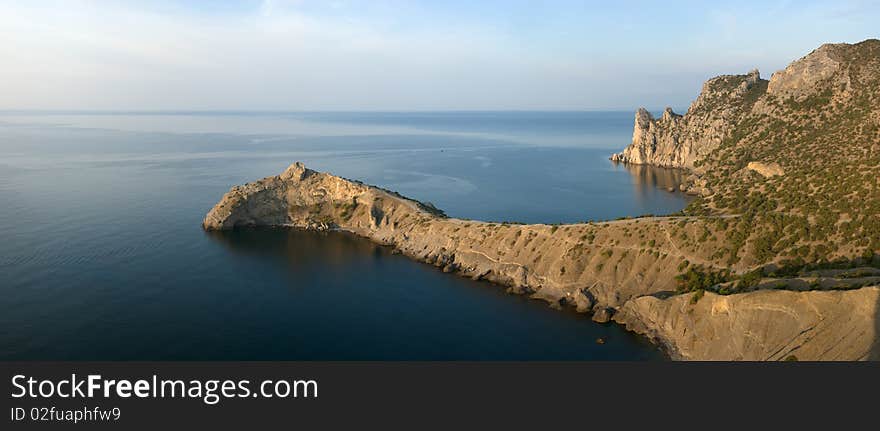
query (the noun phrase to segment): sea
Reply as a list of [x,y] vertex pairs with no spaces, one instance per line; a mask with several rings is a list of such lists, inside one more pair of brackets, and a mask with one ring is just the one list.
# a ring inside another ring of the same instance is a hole
[[343,232],[319,233],[280,228],[264,228],[208,233],[199,226],[206,213],[231,186],[278,174],[296,160],[314,169],[390,189],[441,208],[451,217],[530,223],[563,223],[677,212],[689,199],[675,189],[682,179],[677,170],[615,165],[607,157],[630,143],[633,112],[374,112],[0,111],[0,360],[665,360],[656,346],[614,324],[599,324],[572,310],[553,310],[544,302],[506,293],[502,287],[453,275],[394,253],[388,248]]

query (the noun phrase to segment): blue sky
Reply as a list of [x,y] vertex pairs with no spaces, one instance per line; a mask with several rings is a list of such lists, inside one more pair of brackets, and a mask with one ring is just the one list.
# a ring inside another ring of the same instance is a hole
[[309,1],[303,0],[175,1],[0,0],[0,109],[226,109],[287,110],[425,110],[540,109],[579,110],[687,107],[706,78],[725,73],[744,73],[757,66],[765,77],[825,42],[853,42],[880,36],[880,1],[738,1],[734,2],[616,1]]

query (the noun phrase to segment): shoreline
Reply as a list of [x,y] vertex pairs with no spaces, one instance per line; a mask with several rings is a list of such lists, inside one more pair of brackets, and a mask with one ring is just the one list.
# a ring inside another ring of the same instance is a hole
[[[544,300],[555,307],[574,306],[577,311],[591,313],[596,322],[616,322],[664,347],[671,359],[781,360],[798,350],[804,359],[836,358],[865,350],[862,327],[873,324],[875,310],[863,307],[853,315],[853,304],[870,303],[880,294],[880,288],[868,287],[852,290],[799,292],[761,289],[728,295],[700,294],[677,291],[677,276],[685,268],[714,266],[708,255],[725,244],[724,217],[638,218],[593,224],[537,225],[491,223],[452,219],[434,211],[430,212],[419,202],[382,189],[311,170],[296,162],[280,175],[233,188],[206,216],[202,226],[208,230],[221,230],[244,226],[290,226],[312,230],[340,229],[395,248],[408,257],[475,280],[486,280],[506,287],[508,291]],[[803,339],[803,324],[839,339],[841,331],[854,337],[838,344],[840,350],[822,348],[826,340]],[[826,332],[833,319],[826,318],[829,313],[837,315],[845,310],[847,321]],[[793,320],[772,332],[767,329],[780,325],[779,307]],[[680,238],[698,237],[702,233],[711,239],[696,245]],[[751,328],[738,328],[742,321],[753,322]],[[748,341],[760,331],[760,342]],[[790,293],[797,294],[798,301],[792,305]],[[743,272],[749,267],[743,262],[738,269]]]
[[[585,323],[603,326],[608,325],[615,325],[638,342],[660,354],[663,361],[675,360],[669,349],[670,346],[660,343],[646,335],[632,330],[612,320],[601,322],[593,320],[589,311],[578,311],[576,304],[571,302],[560,302],[547,297],[537,296],[528,290],[512,289],[510,285],[506,285],[483,277],[476,278],[461,271],[448,271],[438,262],[431,262],[421,259],[417,256],[409,255],[392,243],[384,243],[349,230],[333,227],[316,229],[292,224],[286,225],[274,225],[242,226],[229,230],[220,231],[206,230],[207,234],[221,234],[225,231],[247,232],[252,231],[269,231],[288,232],[293,231],[320,235],[325,234],[336,234],[345,235],[360,241],[366,241],[384,249],[392,256],[400,256],[415,264],[433,267],[441,273],[467,279],[474,282],[483,283],[489,288],[503,295],[513,295],[531,303],[539,303],[546,306],[553,312],[571,313],[581,319],[585,319]],[[602,344],[596,340],[585,340],[585,342],[595,342]],[[493,222],[483,222],[489,225]],[[453,219],[459,221],[463,219]]]

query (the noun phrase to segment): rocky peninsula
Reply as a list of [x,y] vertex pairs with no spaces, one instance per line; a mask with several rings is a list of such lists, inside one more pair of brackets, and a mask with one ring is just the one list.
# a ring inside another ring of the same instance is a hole
[[674,360],[880,360],[880,224],[880,108],[880,41],[871,40],[856,44],[825,45],[764,81],[756,71],[710,79],[684,116],[667,109],[658,120],[642,108],[636,113],[633,142],[612,159],[619,162],[683,168],[688,178],[685,190],[700,196],[680,214],[565,225],[495,223],[451,218],[437,208],[380,188],[312,170],[297,162],[280,174],[232,188],[206,216],[202,227],[213,231],[248,226],[288,226],[314,230],[339,229],[363,236],[448,272],[505,285],[511,291],[544,300],[556,307],[574,307],[601,322],[613,321],[646,336],[664,348]]

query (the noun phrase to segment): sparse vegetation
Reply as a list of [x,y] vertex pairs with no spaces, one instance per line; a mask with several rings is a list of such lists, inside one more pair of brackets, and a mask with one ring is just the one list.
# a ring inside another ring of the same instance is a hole
[[[715,234],[728,246],[724,266],[744,265],[754,266],[798,258],[806,264],[821,265],[843,258],[848,260],[880,253],[880,41],[865,41],[852,49],[839,51],[846,65],[826,80],[816,83],[816,90],[804,97],[763,97],[759,109],[742,111],[740,120],[733,123],[734,128],[717,149],[701,163],[702,176],[712,194],[693,201],[683,212],[688,215],[739,214],[738,221],[718,219],[713,224],[718,233],[698,229],[697,243],[703,243]],[[780,164],[785,175],[768,178],[743,169],[750,161],[770,161]],[[734,88],[734,78],[725,78],[714,83],[720,90]],[[712,99],[715,109],[726,106],[723,98]],[[833,86],[831,82],[845,82],[845,86]],[[687,225],[682,221],[677,226],[682,229]]]
[[684,273],[676,276],[677,285],[675,289],[679,292],[690,292],[700,290],[713,290],[716,285],[730,281],[732,277],[729,270],[716,271],[708,270],[701,266],[695,266],[690,268]]

